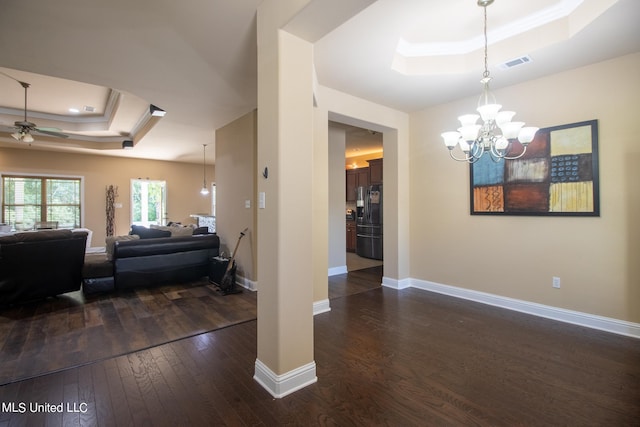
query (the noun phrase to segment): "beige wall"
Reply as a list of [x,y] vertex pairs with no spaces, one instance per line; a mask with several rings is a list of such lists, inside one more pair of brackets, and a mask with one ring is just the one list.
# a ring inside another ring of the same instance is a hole
[[[640,169],[640,146],[637,135],[637,122],[640,105],[640,53],[616,59],[495,91],[499,103],[518,112],[518,118],[541,128],[594,119],[599,120],[600,217],[517,217],[473,216],[469,215],[469,167],[450,159],[439,135],[444,130],[454,127],[457,116],[475,106],[476,98],[470,98],[416,113],[411,116],[411,274],[414,278],[632,322],[640,322]],[[560,276],[562,285],[560,289],[551,288],[552,276]]]
[[[242,239],[236,255],[236,259],[238,266],[238,275],[251,281],[256,281],[256,255],[257,249],[255,229],[257,199],[256,194],[256,186],[257,114],[256,110],[249,113],[216,131],[216,220],[217,232],[219,236],[227,254],[231,253],[237,243],[241,231],[245,228],[250,228]],[[245,207],[248,200],[251,207]]]
[[[130,180],[135,178],[167,180],[167,212],[169,221],[188,223],[193,222],[189,215],[195,213],[209,213],[211,209],[210,196],[203,197],[199,192],[202,185],[202,165],[173,162],[135,159],[42,151],[28,148],[22,149],[0,148],[0,173],[42,174],[79,176],[84,178],[84,210],[85,216],[83,226],[93,231],[92,246],[104,246],[106,223],[105,205],[106,189],[109,185],[117,186],[119,196],[115,203],[122,203],[122,207],[115,210],[115,231],[117,235],[127,234],[130,229]],[[214,168],[208,165],[207,176],[212,178]]]
[[344,163],[346,136],[345,130],[339,127],[329,126],[329,134],[328,132],[329,145],[328,149],[329,153],[328,167],[329,173],[329,187],[328,202],[329,228],[328,232],[329,246],[329,261],[328,265],[329,269],[335,269],[346,268],[346,214],[345,209],[346,189]]
[[[312,237],[313,293],[314,311],[323,311],[329,306],[327,273],[329,266],[329,214],[330,180],[329,176],[330,170],[328,166],[330,161],[328,117],[326,109],[313,108],[313,115],[312,181],[311,185],[312,197]],[[317,307],[317,302],[321,302],[322,308]]]
[[271,0],[262,2],[258,8],[257,30],[258,34],[258,170],[269,169],[269,179],[258,177],[257,192],[265,194],[265,208],[257,210],[258,253],[258,314],[257,361],[266,366],[275,374],[279,375],[313,363],[313,206],[312,201],[314,121],[313,92],[312,45],[279,29],[307,2]]

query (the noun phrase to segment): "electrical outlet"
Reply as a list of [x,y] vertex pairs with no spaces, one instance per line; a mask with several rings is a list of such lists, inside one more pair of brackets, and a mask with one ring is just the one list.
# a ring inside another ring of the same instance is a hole
[[560,277],[554,276],[552,280],[552,284],[553,288],[560,288],[561,286],[561,282]]

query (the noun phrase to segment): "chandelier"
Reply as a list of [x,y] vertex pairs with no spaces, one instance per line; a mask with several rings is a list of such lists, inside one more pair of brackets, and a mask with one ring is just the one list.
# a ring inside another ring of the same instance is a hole
[[[467,114],[457,117],[462,126],[456,131],[445,132],[441,134],[452,158],[457,161],[474,163],[480,159],[485,153],[489,153],[492,160],[496,162],[502,159],[509,160],[518,159],[525,154],[528,144],[533,140],[538,127],[524,127],[525,122],[511,121],[516,112],[510,111],[500,111],[502,106],[496,103],[495,96],[489,91],[490,74],[488,67],[487,18],[487,7],[495,0],[478,0],[477,5],[484,8],[484,68],[483,77],[480,81],[483,85],[483,90],[478,102],[477,109],[478,114]],[[517,138],[522,148],[518,154],[511,154],[511,148]],[[464,158],[456,157],[452,151],[458,145],[464,154]],[[482,118],[482,124],[477,124],[478,118]]]

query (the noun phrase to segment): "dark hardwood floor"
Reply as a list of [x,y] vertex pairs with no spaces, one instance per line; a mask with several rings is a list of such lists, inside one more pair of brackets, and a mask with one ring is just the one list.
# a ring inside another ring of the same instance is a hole
[[383,266],[378,266],[352,271],[346,274],[335,275],[328,278],[329,285],[328,296],[330,300],[356,294],[380,287],[383,273]]
[[[610,334],[413,289],[397,291],[379,287],[380,276],[373,274],[365,291],[367,271],[331,279],[330,288],[346,281],[356,293],[348,295],[343,289],[331,290],[340,296],[331,299],[331,311],[314,317],[315,355],[318,382],[282,399],[274,399],[252,379],[256,354],[256,321],[250,321],[161,345],[0,387],[0,400],[6,409],[0,413],[0,426],[27,425],[184,426],[238,425],[407,426],[548,426],[553,425],[586,426],[640,426],[640,340]],[[68,404],[79,412],[29,413],[29,403]],[[10,403],[28,405],[26,414],[7,412]]]
[[132,352],[174,340],[214,330],[245,321],[256,319],[256,293],[250,292],[223,296],[204,279],[192,283],[140,289],[123,292],[85,297],[80,291],[31,303],[0,310],[0,385],[91,362]]

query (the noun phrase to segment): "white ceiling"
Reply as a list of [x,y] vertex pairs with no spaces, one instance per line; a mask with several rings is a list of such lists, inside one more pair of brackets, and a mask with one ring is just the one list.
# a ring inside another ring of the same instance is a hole
[[[29,83],[29,120],[41,126],[51,126],[92,136],[93,142],[75,135],[66,140],[38,136],[30,149],[62,150],[68,142],[74,151],[200,163],[203,144],[213,144],[215,130],[256,107],[257,84],[255,10],[261,0],[187,0],[180,2],[169,0],[66,0],[58,3],[44,0],[3,0],[0,24],[0,71]],[[392,69],[400,37],[411,43],[445,43],[445,48],[466,43],[482,35],[483,10],[472,0],[378,0],[314,44],[315,64],[320,84],[408,112],[479,93],[483,62],[482,49],[472,49],[469,53],[402,60],[411,73],[420,68],[427,74],[404,74]],[[517,1],[497,0],[487,9],[490,40],[515,22],[522,28],[521,18],[542,15],[559,4],[576,8],[573,14],[489,45],[489,64],[495,89],[630,53],[640,52],[640,0],[555,0]],[[106,149],[93,149],[101,138],[126,139],[146,116],[149,103],[168,111],[166,116],[142,129],[134,150]],[[0,125],[9,125],[23,118],[1,114],[24,106],[23,90],[17,82],[0,74]],[[90,125],[65,112],[70,106],[95,106],[94,121],[103,123]],[[497,67],[498,63],[526,54],[531,57],[532,63],[504,71]],[[117,93],[119,101],[110,122],[102,116],[110,93]],[[23,147],[6,133],[0,133],[0,146]],[[32,74],[47,76],[83,83],[53,81]],[[68,121],[53,120],[52,114],[65,114]]]

